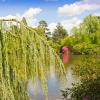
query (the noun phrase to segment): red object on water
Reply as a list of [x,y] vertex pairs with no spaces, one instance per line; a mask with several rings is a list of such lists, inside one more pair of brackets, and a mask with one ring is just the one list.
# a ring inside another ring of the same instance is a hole
[[68,51],[69,51],[67,47],[63,47],[62,50],[62,60],[64,64],[68,62]]

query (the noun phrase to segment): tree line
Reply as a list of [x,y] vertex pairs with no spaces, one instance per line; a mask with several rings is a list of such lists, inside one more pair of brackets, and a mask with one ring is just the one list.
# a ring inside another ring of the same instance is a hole
[[[58,23],[56,27],[53,32],[50,32],[49,28],[48,30],[48,25],[46,21],[45,20],[41,20],[39,23],[37,28],[34,28],[37,32],[39,34],[48,40],[48,43],[55,49],[58,54],[59,52],[59,51],[62,46],[66,46],[70,49],[71,53],[76,54],[100,54],[100,50],[99,52],[100,46],[100,17],[98,16],[97,16],[90,15],[86,16],[80,24],[79,27],[73,27],[71,31],[71,35],[69,35],[69,34],[65,28],[60,24],[62,23]],[[26,24],[25,18],[24,21]]]

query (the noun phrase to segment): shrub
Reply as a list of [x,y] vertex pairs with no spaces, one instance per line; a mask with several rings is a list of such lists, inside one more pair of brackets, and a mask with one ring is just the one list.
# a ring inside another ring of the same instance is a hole
[[80,83],[76,84],[75,83],[71,89],[69,89],[69,88],[64,91],[62,91],[63,95],[66,99],[67,100],[68,95],[72,96],[71,97],[71,100],[100,100],[100,77],[97,77],[99,78],[89,80],[85,80]]

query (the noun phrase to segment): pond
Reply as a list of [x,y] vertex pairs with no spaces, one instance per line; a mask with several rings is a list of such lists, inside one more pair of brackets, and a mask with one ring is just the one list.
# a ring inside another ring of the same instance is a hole
[[[83,72],[86,71],[81,68],[80,70],[80,66],[86,65],[86,66],[90,64],[91,66],[93,63],[97,64],[98,68],[100,66],[98,66],[100,62],[99,61],[99,57],[85,56],[73,56],[71,57],[70,58],[68,62],[65,66],[65,72],[64,74],[60,74],[59,70],[58,72],[56,67],[55,69],[52,65],[50,68],[46,69],[46,83],[43,84],[45,85],[44,88],[45,86],[44,91],[42,87],[43,82],[40,81],[39,78],[36,78],[35,85],[33,85],[33,83],[31,79],[29,80],[28,81],[27,87],[28,93],[31,99],[34,100],[61,100],[63,99],[61,91],[62,90],[66,88],[70,88],[72,87],[72,83],[75,83],[80,82],[80,77],[82,76],[78,74],[82,74],[82,70]],[[79,66],[79,68],[76,67]],[[71,96],[67,97],[70,98],[70,97]],[[92,62],[87,62],[90,61]],[[91,71],[91,68],[90,69]],[[85,76],[84,77],[85,79]]]

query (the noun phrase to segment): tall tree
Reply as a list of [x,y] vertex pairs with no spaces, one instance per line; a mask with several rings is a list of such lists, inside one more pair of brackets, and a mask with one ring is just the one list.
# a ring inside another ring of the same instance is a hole
[[42,19],[39,23],[39,26],[37,27],[41,27],[46,29],[48,26],[47,22],[43,20]]
[[68,34],[66,30],[67,29],[63,29],[65,28],[59,23],[58,23],[55,30],[54,29],[53,36],[52,37],[54,42],[58,42],[63,38],[66,36],[68,36]]
[[49,31],[47,22],[45,20],[41,20],[39,23],[38,27],[42,29],[43,31],[44,29],[44,33],[48,38],[51,34],[51,32]]
[[[99,18],[97,16],[90,15],[86,17],[81,24],[80,26],[80,31],[81,33],[84,34],[84,37],[87,37],[90,38],[91,41],[91,43],[96,43],[96,41],[98,41],[98,37],[100,37],[100,33],[96,31],[100,31],[100,21]],[[99,36],[97,37],[97,36]],[[85,36],[86,35],[86,36]],[[97,40],[96,39],[97,39]]]
[[81,25],[81,29],[83,30],[80,30],[84,32],[83,33],[91,34],[96,32],[100,27],[100,25],[99,27],[100,22],[97,16],[90,15],[86,17],[83,21]]

